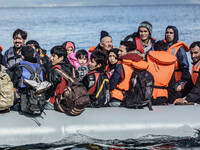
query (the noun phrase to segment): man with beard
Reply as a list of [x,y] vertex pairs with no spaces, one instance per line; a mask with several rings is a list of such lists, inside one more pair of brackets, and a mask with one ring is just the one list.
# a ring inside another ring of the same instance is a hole
[[190,77],[189,69],[189,65],[187,56],[186,52],[190,51],[189,50],[189,48],[184,42],[178,41],[179,38],[178,33],[178,29],[174,26],[168,26],[165,31],[165,37],[164,42],[167,43],[168,47],[167,53],[168,52],[174,56],[178,57],[177,58],[176,66],[175,71],[176,84],[175,87],[177,97],[182,97],[181,95],[183,94],[182,90],[183,90],[185,85]]
[[191,77],[188,81],[186,85],[184,90],[183,90],[186,95],[185,99],[180,98],[175,101],[176,104],[191,104],[195,102],[200,104],[200,75],[199,77],[200,69],[200,41],[195,41],[197,42],[193,42],[190,46],[190,50],[191,58],[193,61],[193,65],[191,73]]
[[[14,31],[13,36],[13,42],[14,46],[9,48],[5,53],[3,59],[3,63],[5,67],[9,69],[8,73],[11,77],[12,75],[14,71],[14,70],[22,59],[21,58],[21,50],[25,43],[27,38],[27,32],[20,29],[16,29],[18,30]],[[35,51],[35,56],[37,60],[37,63],[41,63],[39,61],[39,56],[37,55],[36,57],[36,53]]]

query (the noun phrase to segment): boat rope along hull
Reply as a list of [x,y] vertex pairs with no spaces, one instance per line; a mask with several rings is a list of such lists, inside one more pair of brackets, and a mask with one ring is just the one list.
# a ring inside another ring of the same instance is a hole
[[87,108],[81,115],[73,117],[56,111],[49,110],[45,110],[46,116],[43,112],[42,117],[37,117],[37,119],[41,125],[39,126],[32,118],[19,114],[19,112],[12,111],[8,113],[4,114],[0,114],[0,145],[9,145],[13,146],[29,144],[44,143],[50,143],[54,142],[59,141],[73,134],[81,134],[97,139],[107,140],[112,139],[116,139],[123,140],[131,138],[136,139],[150,134],[153,135],[166,135],[180,137],[193,137],[197,136],[195,133],[196,129],[200,129],[200,119],[199,121],[200,108],[197,104],[193,106],[153,106],[154,111],[149,111],[148,108],[140,109],[114,108]]

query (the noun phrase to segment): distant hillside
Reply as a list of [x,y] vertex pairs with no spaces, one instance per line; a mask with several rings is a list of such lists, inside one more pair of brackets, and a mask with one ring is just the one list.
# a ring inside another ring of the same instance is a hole
[[166,4],[200,4],[200,0],[0,0],[0,7],[44,7],[63,6],[111,6],[130,5],[147,5]]

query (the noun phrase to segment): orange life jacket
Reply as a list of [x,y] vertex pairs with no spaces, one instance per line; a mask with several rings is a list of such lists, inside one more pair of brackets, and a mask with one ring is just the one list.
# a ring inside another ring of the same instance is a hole
[[95,51],[96,46],[95,48],[95,46],[91,46],[88,51],[91,53],[94,51]]
[[[55,103],[55,96],[59,94],[62,94],[65,89],[67,85],[67,83],[65,79],[61,76],[61,82],[56,86],[55,95],[54,96],[50,98],[49,102],[53,104]],[[54,69],[54,68],[58,68],[61,69],[61,66],[60,65],[56,65],[52,67],[50,71]]]
[[196,63],[192,68],[191,77],[194,84],[195,86],[197,78],[199,76],[200,66],[200,61]]
[[3,50],[3,48],[0,44],[0,52],[4,51]]
[[[174,56],[176,56],[177,53],[180,48],[180,47],[184,47],[183,48],[187,53],[189,51],[189,47],[183,42],[178,41],[178,42],[174,44],[170,47],[169,48],[167,51]],[[176,61],[176,65],[175,74],[176,82],[180,81],[181,79],[182,73],[180,69],[179,71],[178,61]],[[166,40],[163,41],[166,42]]]
[[[96,47],[95,46],[91,46],[88,51],[89,52],[91,53],[95,51]],[[117,47],[112,47],[115,48]]]
[[124,72],[125,77],[124,78],[122,82],[121,80],[120,84],[119,82],[116,88],[111,92],[111,97],[115,98],[119,100],[124,101],[124,96],[125,92],[129,90],[130,86],[130,82],[132,74],[132,73],[134,70],[134,68],[139,69],[146,69],[148,67],[148,63],[144,61],[134,62],[131,60],[123,59],[122,61],[122,65]]
[[154,81],[153,98],[155,99],[158,97],[164,97],[168,98],[168,93],[167,89],[169,81],[170,81],[172,76],[175,69],[175,67],[176,57],[172,55],[165,51],[151,51],[147,57],[147,61],[149,64],[149,68],[147,69],[154,77]]
[[[145,53],[143,46],[139,37],[135,37],[136,47],[136,49],[140,51],[141,53]],[[152,39],[155,41],[155,39],[153,37]],[[151,46],[153,46],[153,43],[151,43]]]

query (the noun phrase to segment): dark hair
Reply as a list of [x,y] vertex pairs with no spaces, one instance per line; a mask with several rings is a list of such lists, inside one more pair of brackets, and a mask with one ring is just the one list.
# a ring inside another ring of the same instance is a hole
[[36,47],[35,48],[39,49],[40,47],[39,43],[37,41],[33,40],[30,40],[25,43],[27,44],[25,45],[32,44]]
[[167,51],[167,43],[166,43],[163,41],[159,41],[155,43],[154,48],[155,51]]
[[200,49],[200,41],[196,41],[194,42],[190,45],[190,49],[196,47],[194,46],[198,46]]
[[86,50],[82,49],[78,50],[76,53],[76,57],[77,59],[81,59],[83,55],[84,56],[85,56],[86,59],[88,59],[88,52]]
[[91,61],[93,58],[97,65],[99,64],[101,64],[101,67],[96,69],[98,71],[103,72],[104,71],[107,64],[107,58],[106,54],[102,51],[94,51],[91,55]]
[[56,54],[58,57],[59,58],[63,56],[64,57],[64,61],[65,60],[67,56],[67,52],[63,46],[59,45],[60,46],[55,46],[51,49],[50,53],[52,54],[50,55]]
[[14,31],[13,36],[13,40],[15,36],[19,34],[20,34],[25,41],[27,38],[27,32],[20,29],[18,29]]
[[122,40],[120,43],[120,45],[124,45],[126,48],[127,53],[128,52],[136,50],[136,45],[135,40],[133,41],[128,41]]
[[174,39],[172,43],[174,44],[178,42],[179,39],[178,30],[176,26],[168,25],[170,26],[167,26],[165,31],[165,35],[166,37],[166,32],[168,29],[172,29],[174,33]]
[[34,49],[30,46],[23,46],[21,50],[21,55],[23,55],[25,59],[28,58],[33,58],[34,56]]

